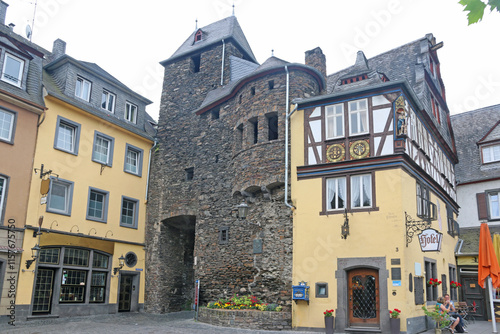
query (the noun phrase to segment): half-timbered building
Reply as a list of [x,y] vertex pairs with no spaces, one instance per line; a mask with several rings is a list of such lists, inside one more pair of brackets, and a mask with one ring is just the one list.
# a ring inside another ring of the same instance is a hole
[[[422,38],[369,59],[360,51],[353,66],[328,76],[327,94],[292,101],[292,109],[289,114],[291,125],[291,188],[294,218],[293,284],[305,284],[309,289],[309,302],[295,298],[293,325],[302,328],[323,327],[323,310],[335,308],[335,328],[340,331],[360,331],[373,330],[389,333],[389,310],[401,309],[401,330],[407,333],[421,332],[427,325],[422,306],[433,307],[438,296],[448,293],[457,300],[457,289],[450,283],[457,280],[454,253],[458,230],[455,218],[458,212],[454,173],[457,159],[437,52],[442,45],[430,34]],[[426,284],[435,278],[440,284]]]

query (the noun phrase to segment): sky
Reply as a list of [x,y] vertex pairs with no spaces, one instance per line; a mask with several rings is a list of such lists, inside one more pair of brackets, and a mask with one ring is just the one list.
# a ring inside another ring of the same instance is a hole
[[327,58],[327,74],[336,72],[354,64],[357,50],[362,50],[368,58],[424,37],[429,32],[445,44],[438,52],[450,113],[456,114],[500,103],[500,13],[487,11],[481,22],[468,27],[466,13],[456,0],[310,0],[306,1],[258,0],[84,0],[3,0],[8,4],[6,24],[15,23],[14,32],[24,36],[28,23],[32,28],[32,41],[51,52],[54,40],[59,38],[67,42],[66,53],[76,59],[95,63],[133,90],[152,101],[146,110],[154,119],[158,119],[164,68],[158,63],[170,57],[196,28],[196,19],[199,28],[229,16],[234,12],[257,59],[261,64],[272,55],[289,62],[304,63],[304,52],[319,46]]

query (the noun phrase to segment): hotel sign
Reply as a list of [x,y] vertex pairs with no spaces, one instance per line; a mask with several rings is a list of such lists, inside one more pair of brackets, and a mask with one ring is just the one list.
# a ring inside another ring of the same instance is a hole
[[442,236],[443,234],[434,229],[430,228],[422,231],[418,236],[420,244],[421,249],[423,252],[436,251],[440,251],[441,247]]

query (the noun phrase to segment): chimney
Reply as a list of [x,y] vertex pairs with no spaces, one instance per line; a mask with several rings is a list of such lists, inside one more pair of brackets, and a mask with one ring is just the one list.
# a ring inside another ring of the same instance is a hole
[[64,55],[65,55],[66,46],[66,42],[60,39],[58,39],[54,41],[52,51],[52,60],[54,60]]
[[0,0],[0,23],[3,25],[5,25],[6,16],[7,8],[9,5],[3,1]]
[[13,31],[13,30],[15,26],[15,24],[14,23],[10,23],[8,26],[11,31]]
[[305,64],[309,66],[313,67],[319,71],[323,76],[326,80],[326,58],[322,51],[320,47],[305,52]]

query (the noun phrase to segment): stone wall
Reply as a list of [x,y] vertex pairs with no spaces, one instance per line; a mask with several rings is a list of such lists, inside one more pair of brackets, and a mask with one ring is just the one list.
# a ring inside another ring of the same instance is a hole
[[[193,113],[200,106],[208,92],[220,86],[222,45],[215,45],[201,54],[200,72],[192,73],[190,57],[166,65],[159,122],[159,146],[152,159],[146,229],[147,251],[146,311],[160,313],[180,310],[192,297],[194,280],[200,279],[200,305],[238,293],[256,295],[264,302],[281,304],[287,312],[291,307],[292,250],[292,212],[284,203],[284,178],[286,73],[283,66],[255,77],[251,77],[228,98],[217,106],[218,113],[206,112],[200,115]],[[319,94],[318,83],[310,74],[294,69],[290,74],[290,100]],[[278,138],[269,140],[268,132],[269,116],[278,116]],[[247,219],[239,219],[236,208],[244,199],[250,207]],[[226,66],[230,55],[242,57],[232,42],[226,42]],[[228,231],[226,242],[219,241],[222,228]],[[188,177],[187,168],[193,171],[192,178]],[[227,66],[224,77],[231,75]]]
[[230,327],[251,329],[260,330],[291,330],[291,312],[275,312],[251,310],[231,310],[209,309],[203,307],[199,309],[198,321],[210,324],[216,326]]

